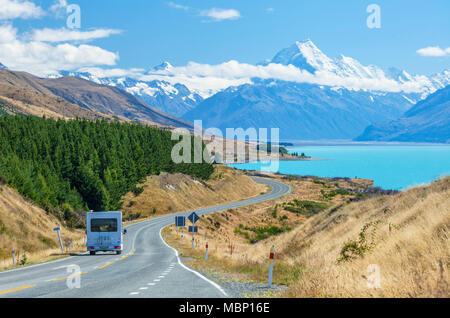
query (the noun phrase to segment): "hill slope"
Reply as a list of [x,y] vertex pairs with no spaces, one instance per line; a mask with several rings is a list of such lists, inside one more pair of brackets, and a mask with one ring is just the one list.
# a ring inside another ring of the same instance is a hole
[[30,90],[49,96],[59,97],[64,99],[68,102],[89,110],[102,113],[119,115],[134,120],[145,121],[165,125],[179,127],[191,127],[191,124],[174,116],[163,113],[148,105],[134,96],[116,87],[97,84],[80,78],[70,77],[65,77],[54,79],[45,79],[34,76],[25,72],[18,72],[0,69],[0,84],[17,87],[18,88]]
[[363,134],[359,136],[356,140],[361,141],[397,141],[420,142],[433,142],[450,143],[450,85],[429,96],[424,100],[418,103],[405,113],[404,116],[397,120],[385,123],[377,124],[367,127]]
[[[23,260],[23,253],[26,252],[28,261],[43,260],[52,255],[56,256],[60,253],[58,240],[53,228],[61,225],[60,221],[54,216],[48,213],[31,202],[26,200],[15,191],[2,183],[0,183],[0,267],[11,266],[11,248],[15,248],[16,254],[16,260]],[[83,231],[79,230],[72,230],[63,226],[61,231],[63,242],[67,247],[66,240],[70,238],[74,241],[83,237]],[[73,243],[72,247],[76,247]]]
[[[211,247],[208,263],[203,261],[203,251],[192,251],[186,241],[184,247],[178,244],[179,240],[175,238],[174,246],[180,249],[181,256],[194,258],[188,264],[212,276],[230,281],[250,281],[266,284],[268,255],[271,247],[275,246],[274,284],[287,285],[288,289],[282,296],[295,297],[450,297],[450,249],[450,177],[443,178],[430,184],[394,194],[373,193],[365,199],[354,199],[345,191],[339,193],[334,185],[337,180],[309,179],[305,177],[294,179],[290,176],[282,180],[294,187],[291,194],[273,202],[216,213],[200,220],[200,247],[209,240]],[[327,205],[315,212],[305,213],[314,207],[311,203]],[[350,189],[342,180],[338,180],[339,187]],[[377,269],[380,275],[379,286],[374,278]],[[334,193],[331,200],[322,196]],[[251,236],[244,240],[243,234]],[[248,242],[256,236],[257,240]]]
[[92,120],[102,119],[118,121],[132,121],[122,116],[112,114],[106,114],[89,110],[68,102],[64,99],[53,95],[54,94],[40,93],[34,90],[22,88],[10,85],[0,84],[0,110],[1,110],[9,114],[20,114],[59,119],[65,119],[82,118]]

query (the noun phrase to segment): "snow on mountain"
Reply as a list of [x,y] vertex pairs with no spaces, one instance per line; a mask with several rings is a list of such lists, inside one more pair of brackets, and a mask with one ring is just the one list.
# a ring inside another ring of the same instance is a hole
[[310,39],[304,41],[295,43],[289,47],[280,51],[270,62],[286,65],[293,65],[303,70],[305,70],[313,74],[322,73],[329,73],[345,79],[370,80],[393,80],[400,84],[406,84],[422,89],[422,94],[421,99],[425,98],[430,94],[444,87],[450,83],[450,70],[428,77],[423,75],[412,75],[403,70],[394,68],[390,68],[386,71],[374,65],[365,66],[355,59],[342,55],[338,58],[331,58],[324,54]]
[[[112,86],[120,88],[133,95],[139,98],[148,104],[158,109],[175,116],[181,116],[197,106],[203,99],[201,96],[191,91],[184,84],[170,84],[169,82],[157,80],[149,81],[143,81],[128,77],[100,77],[88,72],[60,72],[60,76],[72,76],[82,78],[99,84]],[[172,67],[167,62],[153,68],[158,69]]]
[[4,64],[0,63],[0,69],[3,69],[8,70],[8,69]]
[[[373,97],[379,96],[391,92],[395,93],[411,106],[436,91],[450,84],[450,71],[446,70],[433,76],[413,75],[405,71],[394,68],[384,70],[374,65],[363,65],[354,58],[342,55],[336,58],[330,58],[323,52],[310,40],[295,43],[289,47],[282,50],[271,59],[257,65],[243,64],[236,61],[231,61],[217,65],[212,65],[193,63],[180,67],[174,66],[166,61],[150,69],[146,72],[140,71],[133,75],[119,76],[110,76],[113,72],[61,72],[61,76],[71,75],[83,78],[101,84],[115,86],[123,89],[148,103],[150,105],[175,116],[182,116],[196,107],[203,101],[228,88],[245,84],[256,84],[258,79],[272,79],[286,82],[311,84],[329,88],[333,92],[344,94],[346,90],[350,90],[370,92]],[[309,72],[312,76],[305,76],[299,79],[295,77],[297,73],[292,65],[300,70]],[[407,89],[392,90],[393,86]],[[277,64],[285,69],[276,68]]]

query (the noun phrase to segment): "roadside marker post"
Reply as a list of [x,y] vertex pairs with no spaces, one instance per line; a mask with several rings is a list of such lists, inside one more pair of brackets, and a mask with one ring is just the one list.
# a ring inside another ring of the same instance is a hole
[[275,252],[275,248],[276,247],[272,246],[270,253],[269,269],[268,284],[268,288],[271,288],[272,286],[273,267],[274,256]]
[[180,242],[180,244],[182,244],[184,231],[184,227],[183,225],[182,230]]
[[72,242],[71,238],[68,243],[69,254],[70,252],[71,254],[71,240]]
[[13,247],[12,249],[12,256],[13,266],[17,265],[16,264],[15,257],[15,251]]
[[208,241],[206,244],[206,251],[205,260],[208,260]]
[[57,228],[52,229],[57,232],[58,237],[61,250],[64,255],[64,249],[61,238],[60,233],[61,228],[59,227],[55,227]]

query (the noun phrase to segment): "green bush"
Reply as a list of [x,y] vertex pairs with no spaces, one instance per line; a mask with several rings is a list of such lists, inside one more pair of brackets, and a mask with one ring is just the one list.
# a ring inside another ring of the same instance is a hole
[[304,216],[308,217],[318,213],[322,211],[328,207],[328,205],[324,203],[319,203],[314,201],[300,200],[294,199],[284,205],[284,209],[288,211],[304,215]]
[[367,253],[373,250],[376,244],[376,233],[378,226],[381,221],[376,221],[366,223],[359,234],[359,240],[351,240],[345,243],[340,252],[340,256],[338,259],[338,263],[355,259],[355,258],[362,257]]

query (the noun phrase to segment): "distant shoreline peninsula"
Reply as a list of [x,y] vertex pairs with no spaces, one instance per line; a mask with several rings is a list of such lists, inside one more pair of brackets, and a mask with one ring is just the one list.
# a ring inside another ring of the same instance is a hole
[[247,164],[263,162],[276,161],[329,161],[333,159],[312,158],[310,157],[303,158],[299,157],[280,157],[278,158],[273,158],[277,160],[272,160],[272,157],[268,160],[262,160],[242,161],[234,161],[226,162],[223,164]]

